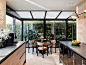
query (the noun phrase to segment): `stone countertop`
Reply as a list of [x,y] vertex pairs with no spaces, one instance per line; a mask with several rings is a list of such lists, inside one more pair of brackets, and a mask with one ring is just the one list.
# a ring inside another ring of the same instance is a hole
[[0,48],[0,63],[2,63],[2,62],[6,57],[12,53],[22,45],[26,42],[24,41],[18,41],[15,45],[11,46],[7,46],[4,48]]
[[72,45],[71,41],[60,41],[60,43],[64,45],[76,53],[81,56],[85,59],[86,59],[86,44],[82,43],[78,46],[72,46]]

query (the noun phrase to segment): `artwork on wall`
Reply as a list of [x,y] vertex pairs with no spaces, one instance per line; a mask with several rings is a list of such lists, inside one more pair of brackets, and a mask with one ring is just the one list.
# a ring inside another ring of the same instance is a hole
[[86,18],[86,13],[84,15]]
[[85,6],[84,13],[84,18],[86,18],[86,8]]
[[4,21],[4,12],[3,9],[4,11],[2,3],[0,1],[0,23],[1,25]]

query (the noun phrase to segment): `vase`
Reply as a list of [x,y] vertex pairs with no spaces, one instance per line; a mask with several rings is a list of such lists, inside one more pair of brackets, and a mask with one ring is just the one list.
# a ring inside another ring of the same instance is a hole
[[43,39],[41,39],[41,42],[43,42]]

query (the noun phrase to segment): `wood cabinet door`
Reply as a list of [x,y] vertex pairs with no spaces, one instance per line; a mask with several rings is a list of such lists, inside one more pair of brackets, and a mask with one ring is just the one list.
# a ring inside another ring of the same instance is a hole
[[25,52],[21,58],[20,58],[18,63],[15,65],[23,65],[25,60],[25,54],[26,54]]
[[[22,62],[26,61],[25,60],[25,54],[24,55],[25,51],[26,47],[25,49],[26,44],[24,44],[11,55],[3,62],[1,63],[3,64],[0,64],[1,65],[20,65],[18,63],[20,62],[20,64],[21,65],[20,59],[21,55],[24,59]],[[23,54],[24,56],[22,56]],[[22,59],[22,58],[21,57],[21,59]]]

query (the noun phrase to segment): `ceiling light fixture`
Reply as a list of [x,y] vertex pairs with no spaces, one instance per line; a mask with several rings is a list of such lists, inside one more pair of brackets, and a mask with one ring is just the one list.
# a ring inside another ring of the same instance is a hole
[[32,9],[35,10],[37,9]]
[[75,19],[79,18],[78,17],[77,13],[73,13],[71,16],[71,18]]
[[64,8],[63,10],[65,10]]
[[34,5],[36,5],[36,6],[41,8],[45,10],[51,10],[49,9],[44,7],[36,3],[29,0],[24,0]]
[[19,10],[21,10],[20,8]]

